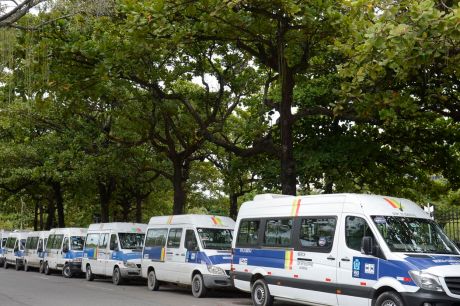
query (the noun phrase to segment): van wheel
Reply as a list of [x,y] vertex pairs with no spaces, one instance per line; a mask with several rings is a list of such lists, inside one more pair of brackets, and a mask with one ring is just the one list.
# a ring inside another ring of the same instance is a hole
[[401,298],[397,293],[390,291],[388,291],[383,293],[378,297],[376,301],[375,306],[404,306],[404,303]]
[[39,272],[40,274],[44,273],[44,264],[42,260],[39,265]]
[[29,267],[27,261],[24,261],[24,271],[27,272],[29,271]]
[[71,278],[73,276],[72,273],[71,269],[69,264],[67,264],[69,263],[65,264],[63,268],[62,273],[65,278]]
[[43,270],[45,275],[50,275],[50,270],[49,266],[47,262],[46,263],[45,261]]
[[7,259],[5,259],[3,267],[5,268],[3,269],[8,269],[8,264],[6,260]]
[[148,286],[149,290],[154,291],[158,291],[159,289],[159,282],[156,277],[155,271],[153,270],[151,270],[148,274]]
[[117,267],[115,267],[113,272],[112,279],[113,284],[118,286],[119,285],[123,284],[123,279],[121,275],[120,269]]
[[268,286],[265,280],[263,279],[259,279],[254,282],[254,283],[251,289],[251,295],[253,302],[254,306],[269,306],[273,305],[274,298],[270,294]]
[[20,270],[20,268],[18,260],[16,260],[15,263],[15,270],[18,271]]
[[92,266],[88,265],[87,264],[85,277],[87,281],[92,281],[94,280],[94,276],[92,272],[91,267]]
[[199,273],[198,273],[194,275],[192,279],[192,294],[197,298],[201,298],[207,295],[207,289],[204,284],[203,276]]

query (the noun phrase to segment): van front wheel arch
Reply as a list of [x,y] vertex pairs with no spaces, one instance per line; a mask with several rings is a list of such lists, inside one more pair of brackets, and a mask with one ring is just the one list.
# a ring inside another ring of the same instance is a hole
[[73,276],[72,273],[69,263],[65,263],[64,267],[63,268],[62,273],[65,278],[71,278]]
[[375,305],[376,306],[405,306],[403,301],[399,294],[393,291],[386,291],[379,295],[376,300]]
[[116,265],[113,271],[112,280],[113,284],[119,286],[117,285],[122,285],[124,280],[123,280],[121,272],[119,267],[117,266]]
[[205,286],[203,277],[201,273],[197,273],[193,275],[192,280],[191,287],[192,285],[192,294],[197,298],[201,298],[207,295],[207,289]]
[[94,276],[92,272],[91,267],[88,263],[86,266],[86,270],[85,277],[87,281],[92,281],[94,280]]

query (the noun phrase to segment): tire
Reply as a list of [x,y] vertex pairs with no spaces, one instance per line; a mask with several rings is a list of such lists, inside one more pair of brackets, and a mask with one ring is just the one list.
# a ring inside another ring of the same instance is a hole
[[39,267],[39,272],[40,274],[44,273],[44,265],[43,261],[41,261]]
[[94,274],[92,273],[91,266],[89,265],[87,265],[86,270],[85,277],[87,281],[93,281],[94,279]]
[[121,271],[120,271],[119,267],[115,267],[113,271],[112,278],[112,280],[113,284],[118,286],[123,284],[124,281],[121,275]]
[[20,267],[17,259],[15,262],[15,270],[18,271],[20,270]]
[[8,263],[6,259],[5,259],[3,267],[5,268],[3,269],[8,269]]
[[257,279],[252,286],[251,291],[251,296],[253,303],[254,306],[269,306],[273,305],[274,300],[273,296],[271,296],[268,286],[265,280],[263,279]]
[[396,292],[388,291],[379,295],[376,301],[375,306],[405,306],[403,301],[399,295]]
[[46,275],[50,275],[50,271],[51,272],[49,267],[48,262],[45,262],[44,264],[43,273]]
[[24,271],[27,272],[30,270],[30,269],[28,265],[27,261],[24,261]]
[[152,269],[148,274],[147,282],[148,286],[148,289],[152,291],[158,291],[159,289],[159,284],[160,286],[158,279],[156,278],[156,274],[154,270]]
[[62,273],[62,275],[66,278],[72,278],[73,275],[69,264],[67,263],[66,263],[63,268]]
[[205,297],[207,293],[207,289],[205,286],[203,277],[199,272],[192,277],[192,293],[194,297],[199,298]]

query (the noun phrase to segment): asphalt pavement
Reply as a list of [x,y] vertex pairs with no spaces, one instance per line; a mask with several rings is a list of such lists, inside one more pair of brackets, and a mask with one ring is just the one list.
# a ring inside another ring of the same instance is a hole
[[[48,276],[34,271],[28,272],[0,268],[0,306],[115,306],[195,306],[227,306],[231,305],[252,306],[250,295],[237,291],[225,291],[215,290],[211,291],[208,297],[199,299],[193,297],[190,290],[173,285],[163,286],[156,292],[148,291],[145,282],[130,282],[124,285],[118,286],[113,285],[111,280],[101,280],[97,279],[92,282],[86,281],[83,277],[67,279],[58,274]],[[277,301],[276,306],[288,305]]]

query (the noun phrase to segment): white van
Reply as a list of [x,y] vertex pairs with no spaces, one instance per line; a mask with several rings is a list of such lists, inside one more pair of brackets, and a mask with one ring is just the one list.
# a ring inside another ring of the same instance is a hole
[[232,286],[229,276],[231,257],[231,243],[235,221],[227,217],[204,215],[177,215],[171,216],[151,217],[144,245],[142,264],[142,276],[148,279],[148,289],[157,291],[161,282],[168,282],[180,284],[191,285],[193,294],[196,298],[205,296],[208,288],[223,288]]
[[236,288],[252,293],[253,305],[272,305],[274,297],[279,299],[316,305],[375,306],[433,306],[460,305],[460,251],[447,237],[442,230],[417,204],[405,199],[384,196],[349,194],[301,196],[259,195],[252,201],[244,203],[240,208],[236,224],[237,235],[233,242],[232,276]]
[[16,270],[18,270],[23,267],[24,251],[25,247],[27,232],[15,231],[10,233],[8,237],[6,242],[6,246],[4,250],[5,254],[4,268],[7,269],[9,265],[14,265]]
[[5,253],[4,251],[6,247],[6,243],[10,232],[2,230],[0,232],[0,266],[2,266],[4,265],[5,257]]
[[100,276],[104,277],[111,276],[114,284],[118,285],[122,284],[125,279],[132,278],[141,278],[141,256],[147,225],[134,223],[101,223],[90,225],[87,233],[82,263],[82,270],[85,274],[88,281],[92,281],[95,277]]
[[52,270],[62,271],[64,277],[69,278],[76,274],[81,273],[81,265],[83,253],[84,240],[85,238],[87,229],[83,228],[58,228],[50,230],[45,252],[44,259],[43,273],[49,275]]
[[24,263],[24,271],[29,271],[31,267],[39,269],[40,273],[43,272],[43,262],[45,251],[45,246],[46,246],[49,234],[49,231],[32,231],[27,234],[27,238],[25,246]]

